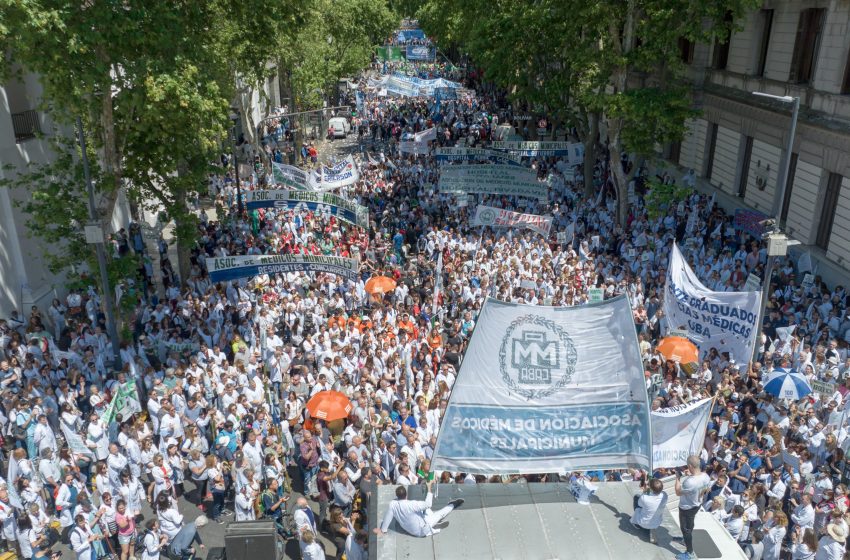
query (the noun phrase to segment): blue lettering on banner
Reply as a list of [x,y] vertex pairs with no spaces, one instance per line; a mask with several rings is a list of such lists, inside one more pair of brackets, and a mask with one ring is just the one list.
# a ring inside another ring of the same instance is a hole
[[612,454],[642,456],[641,447],[649,441],[649,428],[640,417],[646,403],[615,403],[505,408],[496,406],[458,404],[448,408],[444,424],[446,428],[439,450],[440,456],[456,459],[507,460],[513,459],[569,458]]
[[326,264],[309,262],[291,262],[287,263],[261,264],[208,271],[211,282],[226,282],[243,278],[250,278],[262,275],[270,275],[300,272],[328,273],[337,275],[353,281],[357,280],[357,271],[346,267],[330,263]]

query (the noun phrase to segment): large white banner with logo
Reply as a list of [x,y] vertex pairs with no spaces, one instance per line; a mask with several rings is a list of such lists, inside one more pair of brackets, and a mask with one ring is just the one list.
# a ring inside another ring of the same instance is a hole
[[432,469],[481,474],[544,473],[597,469],[636,468],[651,470],[651,440],[648,405],[640,354],[628,298],[621,296],[601,303],[572,307],[548,307],[513,304],[491,299],[485,301],[445,412],[431,464]]
[[450,162],[469,161],[493,161],[499,163],[506,163],[516,165],[522,165],[522,156],[512,154],[508,152],[485,148],[446,147],[435,149],[435,158],[440,165]]
[[525,228],[541,234],[545,237],[548,237],[553,221],[553,216],[543,216],[532,214],[525,214],[508,210],[483,205],[479,205],[470,223],[473,226],[487,226],[495,228]]
[[487,165],[461,164],[441,167],[438,187],[441,192],[455,194],[463,193],[470,194],[478,194],[487,193],[512,196],[511,195],[545,199],[548,194],[548,185],[537,180],[536,171],[527,168],[501,164]]
[[421,142],[412,140],[399,141],[399,152],[402,154],[427,155],[429,152],[429,147],[426,141]]
[[653,458],[652,462],[653,468],[671,468],[685,465],[689,455],[699,455],[704,443],[706,430],[712,407],[713,399],[708,398],[694,402],[669,408],[651,411],[652,426]]
[[756,339],[757,325],[761,299],[760,291],[740,292],[719,292],[711,291],[701,283],[684,258],[675,242],[672,248],[666,282],[664,302],[664,311],[669,329],[680,329],[688,331],[688,337],[696,343],[703,354],[715,347],[719,352],[728,351],[737,362],[745,363],[751,360]]

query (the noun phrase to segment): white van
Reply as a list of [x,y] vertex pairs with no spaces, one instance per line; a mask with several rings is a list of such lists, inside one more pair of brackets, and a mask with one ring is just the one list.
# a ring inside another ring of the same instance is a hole
[[333,130],[334,138],[344,138],[351,132],[351,126],[347,118],[341,117],[334,117],[329,120],[328,128]]

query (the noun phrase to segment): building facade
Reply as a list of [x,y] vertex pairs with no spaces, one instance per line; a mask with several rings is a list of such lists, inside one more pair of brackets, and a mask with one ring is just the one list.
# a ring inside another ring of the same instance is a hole
[[[681,143],[672,147],[669,157],[683,167],[690,168],[722,192],[741,198],[742,204],[771,216],[780,215],[790,236],[811,247],[814,254],[850,270],[850,3],[846,0],[765,0],[761,8],[749,13],[727,40],[708,45],[680,43],[682,59],[689,65],[697,88],[695,97],[702,114],[688,123],[688,132]],[[785,153],[790,131],[791,104],[755,96],[752,91],[800,98],[799,118],[791,155]],[[785,157],[791,157],[787,185],[782,197],[777,186],[777,175]]]
[[[23,188],[0,188],[0,317],[8,317],[13,309],[27,317],[33,304],[46,311],[54,297],[65,297],[65,277],[51,274],[42,256],[44,252],[39,240],[31,237],[27,228],[28,216],[18,206],[32,195]],[[0,83],[0,179],[13,179],[17,173],[26,171],[28,164],[49,163],[54,158],[49,139],[57,130],[49,115],[39,110],[42,88],[37,76],[25,73],[21,79],[13,78],[5,83]],[[130,208],[124,193],[120,193],[112,217],[106,227],[106,234],[128,225],[130,220]],[[70,129],[63,134],[73,134]]]

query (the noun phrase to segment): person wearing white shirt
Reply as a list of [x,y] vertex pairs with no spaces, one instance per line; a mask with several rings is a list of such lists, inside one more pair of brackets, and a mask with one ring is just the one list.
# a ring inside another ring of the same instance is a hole
[[301,556],[302,560],[325,560],[326,557],[324,551],[320,545],[315,539],[315,532],[308,530],[306,530],[302,533],[301,538],[303,545],[301,551]]
[[235,521],[250,521],[255,519],[254,502],[254,493],[251,485],[245,484],[237,494],[234,499],[235,511]]
[[38,419],[33,436],[34,442],[36,443],[39,455],[42,455],[45,449],[50,449],[54,452],[58,451],[55,434],[50,426],[49,427],[47,416],[43,414],[40,414]]
[[157,519],[150,519],[145,524],[146,528],[143,539],[143,543],[141,560],[159,560],[160,556],[160,552],[167,543],[167,536],[160,533],[160,524]]
[[445,507],[434,513],[431,508],[433,503],[433,480],[427,483],[427,492],[425,501],[415,501],[407,499],[407,488],[403,486],[396,487],[396,495],[397,499],[390,503],[389,507],[380,526],[373,529],[377,537],[387,533],[394,518],[406,532],[416,537],[425,537],[434,535],[440,531],[439,524],[455,509],[461,506],[465,500],[461,499],[453,500]]
[[801,503],[795,507],[791,515],[791,520],[795,527],[799,527],[801,530],[810,529],[814,529],[815,513],[812,503],[812,496],[807,493],[802,494]]
[[668,495],[663,490],[663,484],[660,479],[654,478],[649,481],[649,492],[635,497],[635,507],[634,512],[631,518],[631,523],[636,526],[649,531],[650,535],[650,542],[656,542],[655,535],[655,531],[661,524],[668,497]]
[[731,515],[725,522],[724,526],[732,538],[736,541],[740,541],[744,527],[744,521],[743,517],[744,513],[744,508],[740,505],[733,506]]
[[76,555],[77,560],[94,560],[94,551],[92,543],[102,537],[102,535],[94,535],[86,523],[86,518],[84,514],[78,514],[75,518],[75,525],[69,532],[70,545]]

